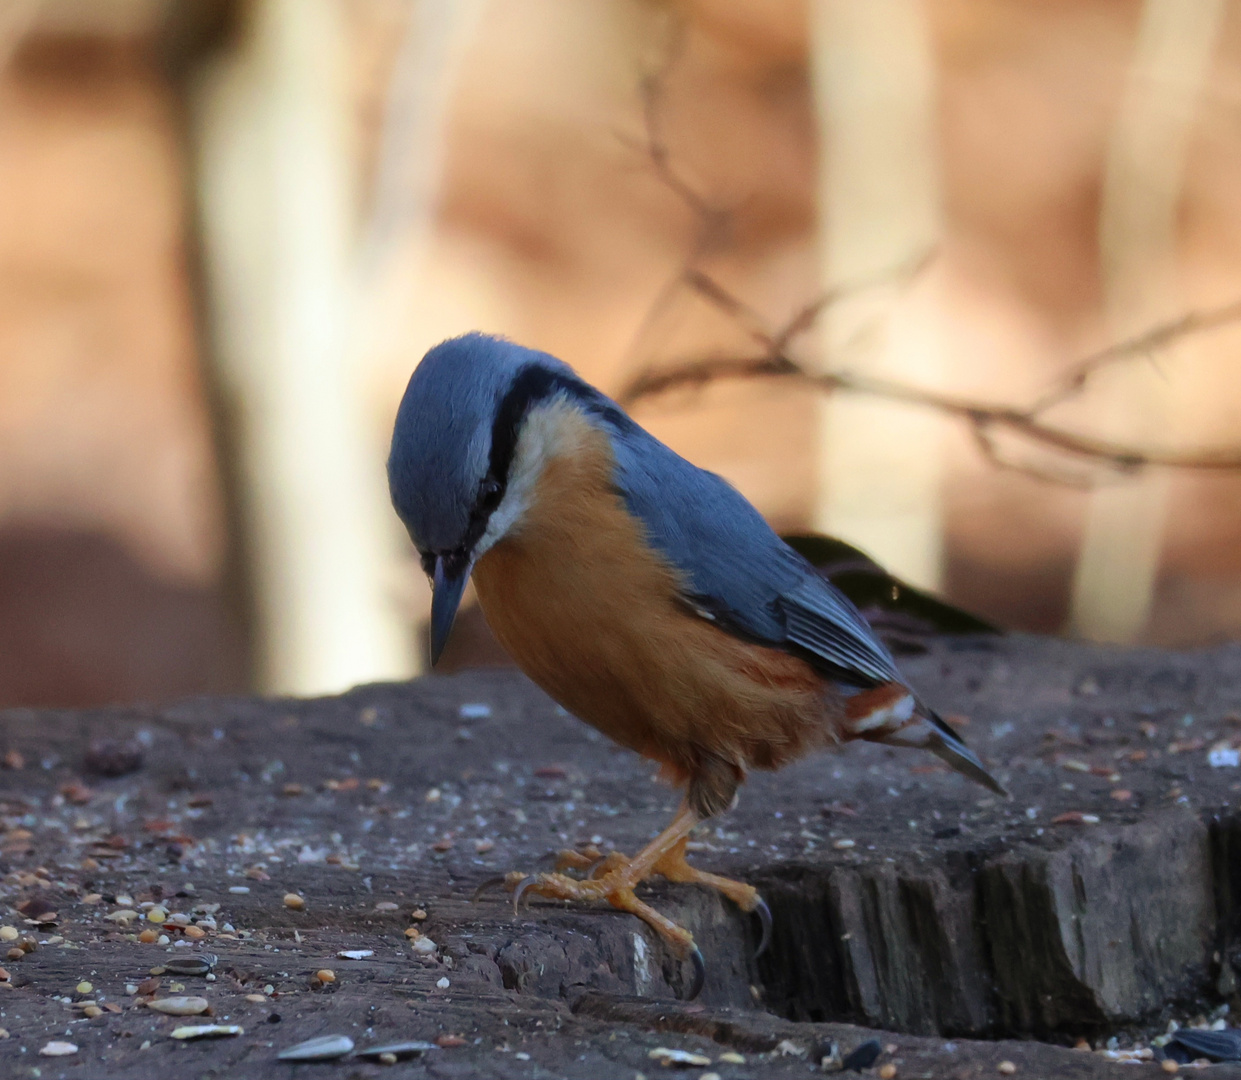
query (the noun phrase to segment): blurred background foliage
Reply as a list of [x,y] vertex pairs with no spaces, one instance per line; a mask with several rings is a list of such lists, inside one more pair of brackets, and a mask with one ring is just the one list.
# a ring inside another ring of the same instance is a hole
[[[759,362],[833,380],[829,395],[800,378],[717,378],[632,400],[634,415],[687,457],[730,478],[784,532],[832,534],[863,550],[919,595],[933,593],[999,627],[1184,647],[1241,635],[1241,471],[1218,465],[1241,445],[1241,321],[1241,0],[116,0],[0,0],[0,705],[87,704],[246,689],[307,694],[420,672],[427,590],[385,497],[383,463],[392,415],[409,372],[430,343],[470,328],[497,332],[559,355],[612,394],[701,361]],[[1024,415],[1037,406],[1039,419],[1078,441],[1125,451],[1112,459],[977,421],[979,407]],[[503,662],[476,612],[465,612],[449,666]],[[1082,360],[1161,325],[1169,331],[1086,369]]]

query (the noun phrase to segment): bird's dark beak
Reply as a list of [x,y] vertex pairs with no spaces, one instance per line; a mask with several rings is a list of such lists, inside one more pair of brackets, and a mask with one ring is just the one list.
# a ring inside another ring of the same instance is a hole
[[452,627],[471,569],[468,565],[457,574],[451,575],[446,571],[444,557],[436,557],[433,578],[433,593],[430,624],[430,656],[432,667],[438,662]]

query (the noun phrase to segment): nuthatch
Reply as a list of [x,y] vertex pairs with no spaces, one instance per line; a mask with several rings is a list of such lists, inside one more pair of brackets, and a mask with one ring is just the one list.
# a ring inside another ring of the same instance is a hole
[[[603,899],[646,920],[696,972],[692,997],[702,982],[703,962],[690,934],[635,897],[634,887],[650,875],[711,886],[762,918],[765,945],[771,917],[753,887],[693,869],[685,860],[686,841],[694,825],[730,808],[748,769],[776,769],[814,750],[855,739],[929,749],[967,776],[998,792],[1003,790],[956,734],[911,689],[863,617],[845,597],[773,532],[753,506],[723,479],[690,464],[635,423],[620,407],[552,356],[481,334],[468,334],[432,348],[412,375],[398,412],[388,466],[391,497],[433,583],[430,631],[433,664],[443,649],[467,581],[472,579],[491,630],[522,670],[560,704],[616,741],[660,763],[686,795],[671,825],[632,859],[614,852],[582,880],[561,872],[507,877],[516,902],[527,891],[562,899]],[[589,864],[566,853],[566,866]]]

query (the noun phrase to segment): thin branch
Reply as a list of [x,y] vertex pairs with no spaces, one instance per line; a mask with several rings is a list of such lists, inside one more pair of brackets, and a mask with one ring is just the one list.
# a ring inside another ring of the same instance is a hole
[[736,322],[759,348],[758,355],[696,357],[671,366],[641,371],[617,396],[626,406],[679,389],[698,389],[719,380],[783,378],[824,393],[846,392],[926,408],[966,423],[981,453],[996,466],[1075,487],[1091,487],[1096,481],[1087,474],[1006,459],[994,440],[998,432],[1016,436],[1033,445],[1124,474],[1149,466],[1197,470],[1241,470],[1241,446],[1191,451],[1147,449],[1082,434],[1042,419],[1042,414],[1080,394],[1092,377],[1102,368],[1154,355],[1189,337],[1241,322],[1241,299],[1217,308],[1188,313],[1079,359],[1027,408],[982,401],[842,370],[813,372],[790,357],[790,346],[813,328],[822,314],[846,297],[882,286],[907,285],[934,259],[934,251],[868,280],[841,285],[815,298],[773,331],[763,316],[697,265],[705,252],[719,247],[731,233],[733,212],[714,205],[679,175],[663,133],[666,79],[684,49],[684,38],[679,36],[660,69],[644,78],[641,85],[646,140],[644,150],[657,177],[699,220],[698,238],[674,284],[683,284]]

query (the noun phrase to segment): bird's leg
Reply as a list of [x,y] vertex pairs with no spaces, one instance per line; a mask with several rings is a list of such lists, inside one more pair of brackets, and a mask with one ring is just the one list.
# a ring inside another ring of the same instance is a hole
[[687,837],[683,837],[653,866],[653,872],[672,882],[704,885],[719,892],[731,900],[744,912],[758,914],[761,924],[761,938],[754,957],[762,955],[770,941],[772,922],[770,910],[756,889],[748,884],[697,869],[689,864],[686,859]]
[[657,870],[656,866],[672,851],[683,844],[689,833],[700,820],[699,814],[683,803],[670,825],[630,860],[615,851],[605,859],[606,872],[581,880],[556,872],[528,876],[519,872],[508,874],[505,885],[513,892],[515,907],[527,893],[534,893],[548,898],[579,901],[605,899],[616,908],[630,912],[647,922],[681,959],[694,957],[696,950],[691,933],[635,897],[634,888]]

